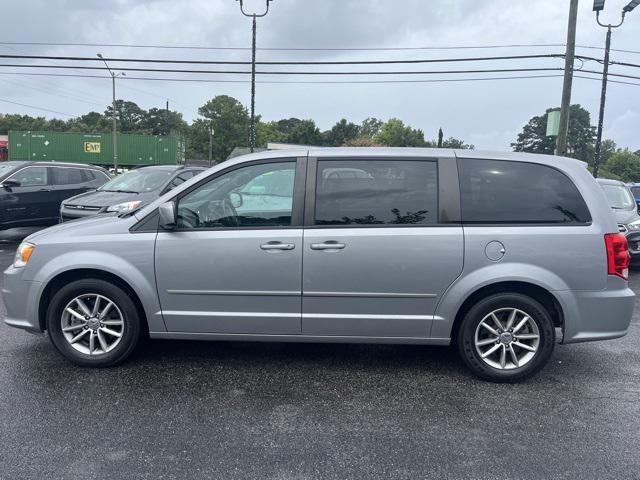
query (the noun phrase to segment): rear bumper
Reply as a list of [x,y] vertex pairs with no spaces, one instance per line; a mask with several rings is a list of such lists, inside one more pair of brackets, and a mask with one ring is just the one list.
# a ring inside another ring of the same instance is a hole
[[622,279],[612,278],[609,282],[618,283],[621,288],[598,291],[555,291],[554,293],[561,305],[564,313],[564,330],[563,343],[575,343],[619,338],[627,334],[635,306],[635,295]]
[[41,332],[38,316],[38,300],[42,285],[40,282],[22,280],[23,268],[15,268],[11,266],[4,273],[4,282],[2,290],[2,294],[4,303],[7,313],[5,317],[5,323],[10,326],[23,329],[35,333]]

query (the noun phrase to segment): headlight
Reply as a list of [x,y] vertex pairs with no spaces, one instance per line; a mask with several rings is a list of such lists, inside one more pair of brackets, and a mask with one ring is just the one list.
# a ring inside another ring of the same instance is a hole
[[628,224],[627,227],[629,231],[639,231],[640,229],[640,219],[638,219]]
[[24,242],[19,245],[15,255],[13,266],[16,268],[18,268],[26,266],[36,246],[30,243]]
[[133,201],[131,202],[127,202],[111,206],[107,208],[106,212],[112,212],[125,213],[136,209],[140,207],[142,203],[141,201]]

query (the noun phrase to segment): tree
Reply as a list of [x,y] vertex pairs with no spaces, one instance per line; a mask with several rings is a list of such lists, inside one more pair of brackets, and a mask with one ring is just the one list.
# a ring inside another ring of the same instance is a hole
[[98,133],[111,132],[111,120],[105,116],[97,112],[93,111],[76,118],[70,119],[67,123],[69,131],[78,132]]
[[358,137],[360,132],[360,127],[354,123],[348,122],[343,118],[338,122],[328,131],[323,135],[325,140],[324,143],[330,146],[340,146],[345,144],[345,143]]
[[[138,132],[142,129],[143,125],[142,125],[145,118],[146,112],[142,109],[134,102],[122,100],[116,100],[116,112],[117,128],[119,132],[126,133],[131,133]],[[105,116],[111,119],[113,110],[112,106],[108,106],[105,112]]]
[[24,131],[28,130],[35,131],[42,131],[47,130],[48,120],[43,117],[31,117],[27,115],[13,114],[0,114],[0,134],[5,135],[10,131]]
[[[591,126],[590,113],[579,105],[572,105],[570,111],[570,117],[568,137],[568,155],[590,163],[593,163],[594,151],[595,127]],[[546,132],[548,113],[554,109],[549,108],[543,115],[531,118],[517,138],[516,142],[511,144],[515,151],[546,154],[552,155],[555,149],[556,137],[547,137]]]
[[[443,141],[442,148],[457,149],[468,149],[472,150],[476,147],[471,144],[467,144],[462,140],[452,137]],[[427,142],[427,146],[432,147],[437,147],[437,140]]]
[[640,182],[640,157],[632,152],[628,149],[624,149],[619,151],[612,156],[606,164],[606,169],[626,182]]
[[426,144],[422,130],[414,129],[409,126],[405,126],[403,122],[397,118],[393,118],[384,123],[374,138],[375,141],[383,145],[401,147],[424,147]]
[[379,147],[383,145],[378,144],[374,139],[364,136],[363,138],[362,136],[357,138],[352,139],[345,142],[344,146],[349,147]]
[[213,139],[213,158],[219,160],[225,160],[235,147],[248,145],[248,137],[249,116],[246,107],[233,97],[221,95],[210,100],[198,109],[199,114],[207,120],[196,120],[192,125],[191,139],[194,152],[202,158],[207,158],[208,152],[209,137],[208,132],[209,126],[213,126],[215,133]]
[[278,129],[278,122],[273,121],[271,122],[256,122],[256,146],[260,148],[266,148],[269,142],[286,142],[286,135]]
[[182,114],[178,112],[154,107],[148,110],[145,114],[141,126],[146,133],[154,135],[165,135],[180,134],[184,132],[188,126],[186,122],[183,119]]
[[385,122],[374,117],[369,117],[363,121],[360,127],[360,136],[364,137],[373,138],[379,133],[381,128],[384,123]]
[[286,142],[288,143],[304,145],[311,145],[315,146],[323,144],[323,139],[320,131],[313,120],[309,119],[310,120],[299,120],[290,130],[290,131],[286,137]]
[[601,151],[601,164],[603,165],[607,163],[608,161],[618,150],[615,141],[610,139],[606,139],[602,142]]

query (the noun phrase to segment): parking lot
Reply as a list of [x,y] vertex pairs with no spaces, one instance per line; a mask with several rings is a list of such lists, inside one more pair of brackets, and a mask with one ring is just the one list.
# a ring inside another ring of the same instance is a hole
[[[92,370],[74,367],[57,354],[46,339],[0,325],[0,478],[222,478],[226,479],[381,478],[595,478],[640,479],[640,316],[636,312],[628,337],[615,341],[558,347],[548,367],[531,381],[516,385],[498,385],[475,380],[450,348],[414,346],[167,342],[147,342],[132,360],[114,369]],[[26,232],[10,232],[0,237],[0,267],[9,265],[18,242]],[[631,274],[631,286],[640,294],[640,270]]]

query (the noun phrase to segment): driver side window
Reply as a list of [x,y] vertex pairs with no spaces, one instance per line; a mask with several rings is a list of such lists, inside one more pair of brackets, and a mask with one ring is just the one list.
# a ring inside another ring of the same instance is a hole
[[205,183],[178,200],[177,211],[177,227],[182,230],[278,226],[291,226],[295,172],[295,162],[280,162],[278,163],[260,164],[239,168]]

